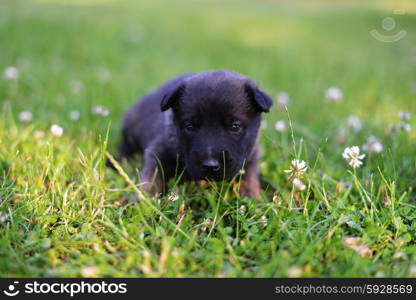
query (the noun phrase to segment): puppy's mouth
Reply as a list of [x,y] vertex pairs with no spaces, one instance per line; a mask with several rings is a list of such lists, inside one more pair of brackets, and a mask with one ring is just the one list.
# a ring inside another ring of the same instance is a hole
[[219,181],[227,179],[227,177],[223,175],[205,175],[203,179],[210,181]]
[[201,170],[196,171],[198,172],[190,172],[189,174],[192,179],[197,180],[217,181],[228,180],[232,179],[237,173],[238,172],[229,172],[232,170],[226,170],[224,173],[224,170],[220,170],[216,172],[208,172],[208,173]]
[[201,172],[201,173],[196,174],[194,173],[190,173],[188,174],[191,179],[194,180],[216,181],[228,180],[228,177],[221,173],[222,174],[205,174]]

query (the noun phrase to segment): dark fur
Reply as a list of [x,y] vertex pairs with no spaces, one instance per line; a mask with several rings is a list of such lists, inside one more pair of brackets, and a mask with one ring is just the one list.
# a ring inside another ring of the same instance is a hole
[[260,90],[254,82],[247,77],[228,71],[214,71],[196,74],[186,74],[169,81],[133,105],[128,111],[124,120],[122,132],[122,142],[119,147],[118,160],[129,159],[136,153],[143,153],[144,163],[141,175],[142,190],[155,194],[163,191],[166,180],[183,170],[185,179],[192,180],[208,179],[213,180],[232,179],[244,165],[244,173],[240,189],[241,195],[258,198],[260,191],[260,187],[257,160],[257,136],[261,120],[261,113],[269,110],[272,104],[270,97]]

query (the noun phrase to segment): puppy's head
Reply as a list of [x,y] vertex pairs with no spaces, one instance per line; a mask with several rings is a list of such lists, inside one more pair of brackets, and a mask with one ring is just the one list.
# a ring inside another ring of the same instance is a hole
[[269,110],[272,104],[270,97],[260,90],[253,81],[236,73],[225,71],[216,71],[197,74],[186,78],[165,95],[161,103],[161,110],[173,109],[174,119],[186,171],[190,177],[197,180],[202,179],[216,180],[229,179],[236,175],[243,166],[245,160],[251,152],[256,141],[257,135],[261,120],[261,113]]

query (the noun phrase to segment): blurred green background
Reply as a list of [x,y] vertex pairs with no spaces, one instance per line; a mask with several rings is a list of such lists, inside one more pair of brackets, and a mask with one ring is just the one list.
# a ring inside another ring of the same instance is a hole
[[[352,113],[361,116],[370,114],[372,121],[382,123],[396,116],[399,110],[415,108],[416,81],[415,76],[416,48],[414,26],[415,3],[408,1],[144,1],[71,1],[49,0],[40,1],[3,0],[1,4],[0,21],[1,48],[0,67],[15,65],[22,71],[18,94],[12,100],[14,109],[30,109],[44,122],[60,122],[67,126],[76,126],[63,117],[71,109],[79,109],[83,114],[81,121],[90,122],[88,116],[91,105],[100,104],[111,107],[111,117],[118,122],[123,111],[137,98],[169,78],[185,72],[195,72],[217,69],[231,69],[253,77],[273,98],[278,91],[287,91],[293,100],[292,114],[311,130],[328,126],[331,121]],[[338,86],[344,91],[345,101],[334,111],[334,107],[323,105],[322,100],[325,89],[330,86]],[[409,32],[404,39],[395,43],[383,43],[373,38],[368,32],[377,28],[382,34],[391,35],[403,29]],[[396,18],[396,28],[389,33],[382,29],[382,20],[388,16]],[[7,83],[0,81],[0,101],[12,98]],[[71,93],[71,83],[82,85],[78,94]],[[405,15],[394,15],[394,9],[406,9]],[[100,76],[108,79],[100,81]]]
[[[415,249],[416,208],[413,188],[416,184],[415,131],[388,135],[388,127],[399,122],[398,111],[416,112],[416,1],[227,1],[199,0],[190,1],[41,0],[0,0],[0,72],[13,65],[20,72],[17,80],[0,79],[0,276],[380,276],[416,276]],[[252,77],[273,99],[281,92],[287,92],[291,100],[288,106],[298,153],[294,154],[290,131],[276,132],[274,122],[288,119],[288,113],[276,105],[266,117],[267,127],[261,133],[262,175],[273,188],[264,193],[260,202],[193,185],[171,186],[181,201],[169,202],[165,194],[155,205],[165,214],[163,218],[153,210],[132,205],[123,206],[132,192],[120,176],[106,170],[103,165],[105,145],[102,138],[110,127],[108,145],[110,153],[116,148],[123,113],[136,99],[171,77],[186,72],[198,72],[215,69],[230,69]],[[341,154],[346,146],[363,145],[371,134],[378,136],[386,149],[379,155],[368,155],[355,182]],[[284,173],[294,156],[306,160],[310,168],[306,179],[311,188],[295,197]],[[359,237],[374,250],[374,257],[362,257],[343,246],[344,237]],[[407,35],[399,41],[389,44],[376,39],[369,32],[374,30],[391,37],[405,29]],[[332,86],[340,88],[345,96],[340,103],[325,102],[325,91]],[[365,126],[358,133],[347,126],[347,118],[352,115],[359,117]],[[48,134],[51,124],[59,124],[65,131],[59,139]],[[96,116],[90,110],[99,104],[109,110],[109,116]],[[19,122],[19,112],[31,111],[34,119],[28,123]],[[212,231],[201,230],[206,219],[215,220]],[[185,235],[177,232],[167,220],[179,222]],[[383,19],[394,18],[394,28],[383,27]],[[72,110],[80,111],[79,121],[70,120]],[[180,203],[194,207],[182,215]],[[339,140],[340,127],[346,129],[344,142]],[[245,205],[248,213],[239,216],[239,205]],[[264,227],[259,220],[267,215],[269,225]],[[413,117],[408,123],[416,127]]]

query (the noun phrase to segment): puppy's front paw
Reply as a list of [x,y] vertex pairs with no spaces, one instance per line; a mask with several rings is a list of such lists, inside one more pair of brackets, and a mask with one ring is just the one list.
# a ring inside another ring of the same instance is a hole
[[[147,191],[144,191],[142,188],[141,190],[146,197],[148,196],[148,198],[152,201],[156,199],[156,198],[160,196],[160,193],[154,193],[154,194]],[[129,198],[128,196],[129,201],[133,202],[134,203],[140,203],[140,199],[138,194],[136,193],[135,192],[133,196],[132,194]]]
[[261,198],[260,197],[260,191],[261,193],[260,182],[257,180],[244,180],[241,182],[240,189],[240,195],[243,197],[247,197],[257,199]]
[[163,189],[163,187],[159,182],[155,181],[153,182],[141,182],[140,187],[138,188],[144,192],[153,196],[158,194],[162,193]]

